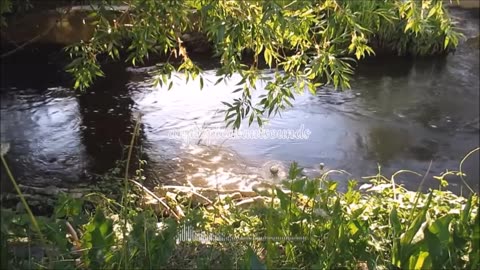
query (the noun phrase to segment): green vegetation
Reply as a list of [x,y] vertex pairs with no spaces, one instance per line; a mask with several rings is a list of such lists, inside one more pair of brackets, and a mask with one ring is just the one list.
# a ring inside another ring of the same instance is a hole
[[[315,179],[301,177],[301,169],[293,162],[287,178],[282,184],[256,189],[256,197],[248,204],[239,205],[234,195],[219,196],[209,202],[194,200],[192,195],[171,194],[161,197],[146,196],[140,183],[142,168],[137,169],[135,181],[126,180],[121,199],[97,193],[90,194],[81,199],[74,199],[66,195],[60,196],[54,212],[49,216],[33,216],[24,200],[25,211],[14,211],[2,208],[1,245],[2,269],[190,269],[194,268],[241,269],[268,269],[287,268],[316,269],[477,269],[480,265],[479,247],[480,239],[479,196],[473,192],[468,199],[441,189],[447,184],[440,176],[439,188],[427,193],[411,192],[395,183],[395,175],[388,179],[379,174],[368,178],[370,182],[359,187],[354,179],[349,182],[347,191],[342,193],[337,190],[337,183],[328,180],[330,171]],[[184,234],[187,227],[199,234]],[[146,203],[153,198],[157,203]],[[190,242],[184,237],[194,237]]]
[[[233,194],[195,200],[199,194],[158,194],[143,187],[143,161],[138,162],[138,168],[132,173],[130,163],[135,136],[133,135],[124,169],[110,177],[121,177],[123,185],[111,194],[93,192],[78,200],[65,194],[57,198],[57,206],[49,216],[35,216],[21,192],[2,155],[2,164],[20,198],[22,207],[13,210],[1,207],[1,269],[160,269],[166,268],[271,269],[283,268],[320,269],[480,269],[480,223],[478,194],[471,192],[468,198],[456,195],[445,189],[447,175],[454,174],[463,177],[461,166],[458,172],[448,172],[438,177],[440,187],[425,194],[420,189],[413,193],[395,182],[395,175],[409,171],[400,171],[389,179],[379,174],[368,178],[368,183],[357,187],[358,181],[350,180],[346,192],[339,192],[336,182],[329,181],[330,170],[314,180],[305,178],[296,163],[292,164],[287,178],[280,184],[255,189],[253,198],[246,203]],[[336,88],[348,88],[355,61],[382,49],[401,54],[423,55],[445,53],[455,48],[459,38],[441,0],[422,1],[406,0],[364,1],[350,0],[300,1],[219,1],[208,0],[186,1],[131,0],[122,12],[111,12],[108,6],[124,2],[98,1],[89,18],[97,27],[92,39],[65,48],[73,59],[67,70],[74,76],[74,88],[86,89],[99,76],[104,76],[100,63],[102,58],[125,59],[134,65],[141,64],[153,54],[163,54],[168,60],[160,64],[154,72],[155,83],[169,85],[171,72],[184,72],[187,80],[198,78],[203,86],[201,69],[192,61],[181,41],[182,33],[199,32],[205,34],[222,66],[218,71],[219,82],[235,73],[240,73],[243,79],[235,91],[242,92],[242,97],[226,105],[226,123],[238,128],[244,118],[262,125],[263,117],[278,113],[291,104],[294,94],[308,88],[313,94],[321,85],[332,84]],[[265,87],[266,94],[257,105],[252,103],[251,94],[264,66],[275,69],[274,79]],[[183,241],[182,236],[186,229],[204,233],[205,238]],[[1,0],[1,16],[15,9],[10,1]],[[210,234],[220,239],[208,240]],[[134,134],[139,132],[138,122]]]
[[[171,85],[169,79],[173,70],[185,73],[187,79],[199,77],[200,85],[203,86],[201,70],[190,58],[182,43],[182,33],[193,32],[202,32],[213,46],[214,56],[218,58],[222,67],[217,72],[219,82],[235,73],[241,73],[242,82],[236,91],[243,93],[241,97],[226,105],[226,124],[237,129],[245,118],[250,124],[255,121],[261,126],[263,117],[276,114],[290,105],[294,95],[303,92],[306,87],[314,94],[321,85],[332,84],[336,88],[350,88],[349,77],[353,72],[355,60],[374,54],[376,49],[389,51],[400,54],[428,55],[448,52],[456,46],[459,38],[442,0],[420,2],[413,0],[364,1],[350,0],[300,1],[223,1],[209,0],[187,1],[130,1],[127,10],[112,17],[106,5],[100,7],[90,15],[98,28],[90,41],[71,46],[66,49],[73,59],[68,69],[75,79],[74,88],[88,88],[97,76],[104,76],[99,63],[99,56],[103,55],[115,59],[120,59],[120,51],[127,51],[126,61],[134,65],[140,64],[153,53],[168,55],[168,59],[177,59],[176,65],[173,60],[161,63],[153,74],[157,84]],[[265,94],[258,104],[252,103],[252,93],[255,89],[255,82],[262,77],[258,69],[261,63],[275,70],[274,80],[268,83]]]

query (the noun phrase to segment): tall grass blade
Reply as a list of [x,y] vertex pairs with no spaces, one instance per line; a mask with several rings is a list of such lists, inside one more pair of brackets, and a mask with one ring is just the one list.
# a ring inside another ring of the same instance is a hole
[[34,228],[35,229],[44,245],[45,250],[46,248],[46,253],[49,258],[50,265],[53,261],[52,255],[48,247],[48,243],[42,232],[34,215],[18,185],[10,170],[8,165],[3,155],[0,155],[0,158],[10,181],[11,181],[13,186],[19,197],[27,213]]

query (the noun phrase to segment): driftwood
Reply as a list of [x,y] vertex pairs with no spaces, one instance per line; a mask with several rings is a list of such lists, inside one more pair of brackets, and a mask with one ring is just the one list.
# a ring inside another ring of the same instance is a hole
[[[255,185],[252,190],[232,189],[228,190],[211,188],[188,186],[178,186],[172,185],[158,186],[150,190],[140,183],[134,180],[128,180],[143,191],[143,204],[153,206],[155,211],[161,213],[166,213],[179,220],[186,216],[177,201],[178,196],[184,197],[191,201],[194,205],[202,205],[208,208],[218,208],[214,202],[219,201],[231,200],[236,207],[245,208],[250,207],[255,204],[263,204],[271,201],[271,195],[274,187],[272,183],[263,183]],[[95,189],[89,188],[61,188],[53,186],[39,187],[23,185],[18,185],[31,205],[36,205],[40,202],[45,202],[49,205],[54,205],[54,198],[63,193],[68,194],[74,198],[81,198],[86,195],[95,191]],[[7,200],[18,199],[18,194],[3,194],[2,197]],[[283,191],[287,194],[291,192],[287,190]]]
[[186,216],[185,215],[182,210],[178,207],[177,206],[175,210],[166,203],[163,198],[158,197],[157,195],[149,190],[141,184],[136,181],[132,180],[130,180],[131,182],[135,184],[139,187],[146,193],[157,201],[164,207],[170,211],[175,217],[178,221],[182,216],[182,218]]
[[255,197],[249,198],[236,203],[236,207],[243,208],[247,208],[253,205],[258,204],[264,204],[268,201],[272,199],[264,196],[257,196]]
[[76,198],[80,198],[86,194],[91,192],[94,190],[90,188],[70,188],[72,189],[65,188],[61,188],[53,186],[39,187],[29,186],[20,184],[18,185],[21,191],[25,193],[32,194],[47,196],[57,196],[62,193],[66,193],[70,195],[71,197]]
[[[256,204],[262,204],[271,201],[271,197],[265,195],[271,194],[271,190],[272,186],[268,184],[262,184],[253,188],[255,190],[241,190],[237,189],[227,190],[223,190],[211,188],[206,188],[183,186],[171,186],[173,185],[155,187],[154,192],[158,197],[170,197],[174,199],[177,195],[184,196],[191,199],[193,203],[204,205],[208,208],[215,208],[214,203],[212,203],[219,199],[224,201],[227,197],[234,201],[235,207],[246,208]],[[287,190],[283,190],[287,195],[291,192]]]
[[255,191],[241,190],[236,189],[234,190],[222,190],[211,188],[205,188],[182,186],[173,186],[163,186],[155,187],[154,192],[161,196],[165,196],[169,192],[182,195],[192,194],[205,200],[209,200],[209,203],[216,198],[222,195],[225,196],[231,196],[239,197],[237,196],[246,197],[251,197],[256,195]]

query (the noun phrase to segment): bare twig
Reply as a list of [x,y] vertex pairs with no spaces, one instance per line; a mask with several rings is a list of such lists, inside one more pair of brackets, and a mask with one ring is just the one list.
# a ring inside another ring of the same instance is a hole
[[133,183],[142,189],[149,195],[153,197],[155,199],[174,215],[177,220],[179,220],[182,218],[166,203],[165,203],[163,199],[159,197],[151,191],[146,188],[146,187],[134,180],[128,180]]
[[463,176],[464,175],[462,170],[463,164],[472,154],[480,150],[479,146],[468,153],[461,161],[459,167],[459,172],[460,178],[465,186],[471,191],[469,192],[475,193],[475,192],[465,180]]

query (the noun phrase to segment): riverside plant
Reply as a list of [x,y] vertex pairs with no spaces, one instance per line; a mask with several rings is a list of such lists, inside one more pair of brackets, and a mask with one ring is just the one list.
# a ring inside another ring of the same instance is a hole
[[[33,216],[24,200],[26,212],[17,212],[2,208],[1,240],[2,268],[15,269],[180,269],[202,268],[271,269],[284,268],[321,269],[479,269],[479,256],[480,229],[478,194],[473,193],[467,198],[439,189],[431,190],[427,193],[409,191],[380,174],[370,177],[370,183],[358,187],[356,181],[350,180],[346,192],[338,192],[337,183],[328,180],[329,171],[317,179],[308,179],[300,175],[302,170],[293,162],[284,184],[256,191],[261,200],[247,208],[236,207],[231,197],[217,198],[211,205],[193,204],[191,199],[180,197],[169,201],[169,205],[186,213],[183,218],[170,215],[161,215],[150,206],[146,206],[138,200],[141,190],[127,181],[122,191],[123,203],[119,203],[101,194],[89,194],[80,200],[61,195],[52,216]],[[198,232],[217,236],[217,240],[199,239],[185,241],[178,237],[186,226]],[[17,248],[22,241],[27,248],[27,255],[21,258]],[[39,256],[32,253],[40,248],[47,256]]]

